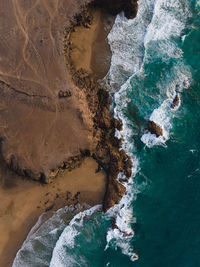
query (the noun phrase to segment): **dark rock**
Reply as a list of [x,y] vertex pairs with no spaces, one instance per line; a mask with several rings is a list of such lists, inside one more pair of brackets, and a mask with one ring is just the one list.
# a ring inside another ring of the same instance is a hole
[[117,138],[118,137],[113,137],[111,141],[113,146],[120,148],[122,145],[122,140]]
[[84,149],[86,150],[80,150],[82,156],[85,157],[90,157],[91,154],[89,149]]
[[103,203],[103,209],[105,213],[108,209],[109,209],[116,204],[118,204],[125,193],[126,190],[125,187],[116,180],[117,177],[109,176],[108,179],[108,183],[106,192]]
[[72,94],[70,90],[62,91],[61,89],[58,94],[58,97],[61,98],[71,97]]
[[67,191],[66,192],[66,200],[68,200],[72,198],[72,196],[71,192]]
[[174,99],[172,104],[171,105],[172,110],[173,109],[179,105],[180,101],[180,96],[177,94]]
[[112,15],[116,15],[122,11],[126,12],[125,13],[125,16],[129,19],[133,19],[137,14],[138,7],[137,0],[125,0],[127,1],[121,0],[96,0],[95,3],[99,6],[104,8]]
[[95,173],[99,173],[101,170],[102,169],[100,165],[98,163],[98,167],[95,171]]
[[148,124],[148,130],[152,133],[150,134],[154,134],[158,137],[162,135],[163,135],[163,129],[153,121],[149,121]]
[[112,229],[118,229],[117,225],[116,224],[116,218],[112,218]]
[[124,171],[127,178],[130,178],[132,174],[132,162],[130,157],[126,157],[128,158],[124,161]]
[[99,122],[99,127],[103,129],[110,128],[111,123],[110,118],[110,112],[109,108],[105,108],[101,111],[103,112],[100,112],[98,117],[100,118],[98,118]]
[[113,120],[113,124],[114,128],[115,128],[120,131],[123,129],[123,125],[121,121],[115,118]]
[[128,19],[132,19],[136,17],[138,9],[138,6],[137,1],[133,0],[131,0],[125,5],[124,9],[125,15]]

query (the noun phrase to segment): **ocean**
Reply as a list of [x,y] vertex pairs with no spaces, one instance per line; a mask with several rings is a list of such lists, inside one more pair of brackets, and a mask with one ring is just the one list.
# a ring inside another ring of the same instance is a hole
[[[132,20],[127,20],[122,13],[118,15],[108,38],[112,53],[111,67],[104,81],[113,98],[112,114],[123,121],[124,126],[122,132],[116,131],[116,136],[123,138],[123,147],[132,158],[133,164],[133,176],[127,184],[124,180],[127,191],[121,202],[105,214],[101,212],[101,206],[90,207],[86,206],[68,207],[59,210],[50,218],[41,225],[42,217],[29,235],[16,256],[13,267],[41,267],[45,266],[56,267],[130,267],[196,267],[200,266],[200,138],[200,73],[200,1],[186,0],[139,0],[139,10],[136,18]],[[157,137],[149,132],[147,125],[149,120],[153,121],[163,129],[163,136]],[[114,214],[118,229],[112,230],[112,218]],[[123,180],[123,172],[120,176]]]

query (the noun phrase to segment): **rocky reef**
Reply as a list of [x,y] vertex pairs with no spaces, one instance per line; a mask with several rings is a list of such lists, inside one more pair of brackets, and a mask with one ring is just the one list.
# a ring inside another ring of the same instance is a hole
[[157,137],[158,137],[162,135],[163,135],[163,129],[157,124],[153,121],[149,121],[148,124],[148,130],[149,130],[151,134],[155,134],[156,136]]

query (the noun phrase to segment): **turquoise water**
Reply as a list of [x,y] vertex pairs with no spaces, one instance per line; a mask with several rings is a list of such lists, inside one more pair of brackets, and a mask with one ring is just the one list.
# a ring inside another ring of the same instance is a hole
[[[81,209],[72,212],[73,216],[65,219],[66,210],[62,210],[43,225],[24,245],[17,257],[14,266],[41,266],[61,267],[65,266],[98,267],[127,267],[131,266],[140,267],[200,267],[200,129],[199,125],[200,117],[200,9],[197,1],[185,0],[156,0],[141,0],[138,16],[135,20],[127,21],[121,14],[117,19],[113,29],[110,34],[109,40],[113,54],[111,68],[107,78],[115,103],[115,115],[124,121],[124,130],[121,134],[125,137],[124,146],[133,158],[135,178],[127,186],[127,194],[120,205],[106,215],[99,211],[99,207],[95,207],[86,212],[79,213]],[[164,132],[164,137],[157,138],[149,133],[145,127],[149,119],[153,120],[161,126]],[[117,232],[112,232],[112,215],[116,216],[119,229],[135,233],[133,237],[126,237]],[[170,108],[176,94],[181,98],[180,105],[174,109]],[[139,260],[133,261],[134,252],[139,256]]]
[[180,108],[172,122],[173,127],[171,132],[170,139],[167,143],[167,147],[163,147],[157,146],[140,152],[141,172],[148,180],[148,185],[143,192],[139,193],[136,200],[133,204],[137,223],[134,227],[137,234],[136,240],[133,246],[138,250],[140,257],[139,261],[135,263],[135,266],[158,266],[193,267],[200,266],[200,259],[199,255],[200,247],[200,230],[199,226],[200,218],[200,207],[199,203],[200,199],[200,129],[199,125],[200,115],[200,48],[199,44],[200,38],[200,19],[197,9],[193,14],[192,23],[193,29],[189,30],[188,34],[184,41],[180,46],[183,50],[185,63],[192,67],[191,71],[193,80],[191,86],[182,93],[182,104]]

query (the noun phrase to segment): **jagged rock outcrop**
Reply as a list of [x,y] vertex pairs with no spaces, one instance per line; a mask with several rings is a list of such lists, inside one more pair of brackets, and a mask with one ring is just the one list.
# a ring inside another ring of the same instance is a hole
[[171,108],[174,109],[178,106],[179,106],[180,102],[180,98],[179,94],[176,94],[175,98],[173,99],[173,103],[171,104]]
[[163,129],[157,124],[153,121],[149,121],[148,124],[148,130],[152,133],[150,134],[154,134],[158,137],[162,135],[163,135]]

